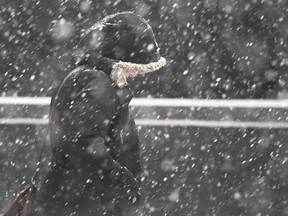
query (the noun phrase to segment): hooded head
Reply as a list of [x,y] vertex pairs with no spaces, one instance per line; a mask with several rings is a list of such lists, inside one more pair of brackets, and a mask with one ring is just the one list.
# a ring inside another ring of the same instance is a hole
[[85,63],[92,64],[101,68],[104,65],[109,68],[111,78],[115,81],[118,86],[121,87],[125,85],[127,77],[133,77],[137,75],[158,70],[165,65],[165,59],[160,56],[158,45],[151,27],[142,17],[131,12],[123,12],[106,17],[94,25],[88,30],[83,39],[78,46],[82,52],[81,53],[80,58],[78,54],[76,65]]

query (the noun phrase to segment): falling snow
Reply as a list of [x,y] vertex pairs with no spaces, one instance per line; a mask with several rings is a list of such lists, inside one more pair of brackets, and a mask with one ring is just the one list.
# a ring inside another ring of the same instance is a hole
[[[221,99],[288,99],[288,0],[137,0],[98,1],[90,0],[54,0],[48,1],[10,0],[0,2],[0,96],[50,97],[67,72],[67,67],[70,63],[70,52],[80,41],[85,31],[106,15],[122,11],[132,11],[143,16],[151,25],[160,48],[160,53],[167,59],[167,65],[158,72],[135,78],[130,84],[135,97],[152,98]],[[141,178],[141,207],[143,215],[216,216],[267,216],[288,216],[288,137],[287,128],[261,127],[241,127],[239,122],[288,122],[288,112],[286,107],[258,108],[220,107],[156,107],[152,106],[144,107],[131,106],[131,112],[136,119],[170,120],[168,119],[215,121],[217,125],[221,121],[233,122],[240,127],[216,127],[197,126],[193,127],[173,126],[139,126],[139,137],[141,141],[141,162],[143,170]],[[37,161],[38,155],[45,136],[45,126],[41,124],[11,124],[0,123],[0,216],[15,197],[29,182]],[[0,104],[1,119],[37,118],[47,120],[50,107],[37,105]],[[44,152],[40,181],[50,164],[51,151],[48,146]],[[106,154],[105,150],[91,146],[87,149],[91,155]],[[102,37],[100,33],[95,35],[92,45],[98,46],[97,40]],[[145,48],[149,51],[155,49],[154,44],[146,44]],[[85,182],[89,184],[94,181],[88,177]]]

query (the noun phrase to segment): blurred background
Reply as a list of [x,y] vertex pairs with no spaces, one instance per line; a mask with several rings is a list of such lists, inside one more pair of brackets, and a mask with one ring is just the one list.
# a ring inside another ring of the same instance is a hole
[[[133,11],[143,16],[153,28],[163,56],[168,60],[167,65],[159,72],[136,78],[131,85],[135,97],[206,99],[288,99],[288,0],[168,0],[48,0],[0,0],[0,96],[26,96],[49,97],[64,75],[62,73],[70,62],[69,52],[80,39],[81,34],[104,16],[123,11]],[[243,215],[259,216],[268,215],[283,216],[288,214],[288,198],[287,133],[286,129],[180,127],[152,127],[144,126],[139,128],[139,134],[142,142],[143,176],[143,215],[201,215],[234,216]],[[29,181],[43,138],[44,125],[9,125],[1,124],[0,136],[0,215],[15,196]],[[16,114],[25,112],[29,116],[39,115],[39,109],[1,106],[0,113],[2,118],[12,117]],[[227,110],[213,113],[233,120],[237,118],[236,113]],[[259,108],[253,113],[255,117],[264,110]],[[280,116],[288,112],[277,110]],[[267,109],[266,113],[276,111]]]
[[159,73],[142,77],[133,83],[135,96],[172,97],[197,98],[287,98],[287,85],[288,49],[287,45],[288,35],[288,3],[284,0],[150,0],[118,0],[114,1],[106,0],[52,0],[48,1],[10,0],[0,0],[0,68],[1,72],[0,89],[2,95],[22,95],[45,96],[50,95],[53,84],[69,62],[68,51],[78,42],[82,31],[88,28],[105,16],[113,13],[127,10],[136,12],[148,20],[156,34],[156,38],[161,48],[162,55],[168,59],[168,65]]

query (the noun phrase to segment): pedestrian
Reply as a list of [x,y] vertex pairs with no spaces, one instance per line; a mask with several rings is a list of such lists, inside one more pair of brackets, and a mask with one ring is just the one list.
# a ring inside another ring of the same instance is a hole
[[49,130],[53,156],[50,168],[33,203],[33,211],[31,215],[38,216],[68,216],[72,215],[89,216],[114,215],[124,216],[140,215],[139,203],[140,199],[140,183],[141,167],[139,153],[139,143],[137,131],[133,118],[130,113],[128,105],[133,96],[127,84],[127,79],[132,78],[137,75],[158,70],[165,65],[165,59],[160,56],[158,47],[152,29],[142,17],[131,12],[123,12],[106,17],[90,28],[71,55],[73,68],[63,81],[53,96],[51,102]]

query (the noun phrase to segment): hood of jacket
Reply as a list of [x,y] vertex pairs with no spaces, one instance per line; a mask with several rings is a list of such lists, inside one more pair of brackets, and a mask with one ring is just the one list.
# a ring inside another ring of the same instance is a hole
[[127,77],[133,77],[137,75],[155,71],[159,69],[165,65],[166,61],[160,54],[158,45],[156,41],[155,36],[151,27],[143,17],[131,12],[123,12],[111,15],[104,18],[92,26],[84,35],[82,39],[73,52],[72,57],[72,65],[77,66],[85,64],[96,68],[102,70],[109,75],[116,83],[119,87],[124,86]]

